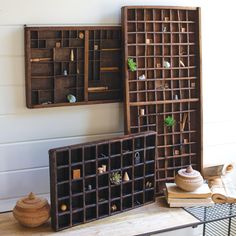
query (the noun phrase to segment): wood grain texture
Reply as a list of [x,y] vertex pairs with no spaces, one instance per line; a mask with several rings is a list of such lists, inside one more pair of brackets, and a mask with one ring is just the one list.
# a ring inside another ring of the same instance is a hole
[[6,236],[15,235],[19,236],[24,235],[24,236],[31,235],[45,236],[46,235],[78,235],[83,236],[114,235],[124,236],[142,234],[168,229],[175,227],[185,227],[198,224],[200,222],[192,216],[181,208],[172,209],[167,207],[165,203],[164,199],[160,199],[155,203],[113,216],[93,222],[79,226],[60,232],[55,233],[51,230],[49,222],[43,226],[33,229],[26,228],[19,225],[13,217],[12,213],[6,213],[0,215],[0,230],[2,235]]

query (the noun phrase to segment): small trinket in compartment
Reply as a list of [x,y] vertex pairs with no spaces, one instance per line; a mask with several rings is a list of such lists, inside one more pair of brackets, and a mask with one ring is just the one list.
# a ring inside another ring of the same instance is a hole
[[175,149],[174,152],[175,155],[179,155],[180,153],[181,152],[177,149]]
[[60,207],[61,211],[66,211],[67,209],[67,205],[66,204],[62,204]]
[[92,185],[90,183],[87,188],[88,191],[92,190]]
[[60,48],[61,46],[61,42],[56,42],[56,46],[55,44],[56,48]]
[[161,63],[157,63],[156,66],[157,68],[161,68]]
[[117,210],[117,207],[114,203],[111,207],[112,212],[113,212]]
[[108,171],[107,170],[107,166],[106,165],[102,165],[103,171],[104,172]]
[[166,68],[170,68],[171,65],[170,64],[168,61],[164,61],[163,65],[165,69]]
[[94,49],[95,51],[98,50],[99,46],[98,48],[98,45],[94,45]]
[[179,98],[178,99],[178,94],[175,94],[174,96],[174,100],[178,100]]
[[63,71],[63,75],[66,76],[68,75],[68,73],[66,69]]
[[135,152],[135,154],[134,163],[137,164],[135,165],[140,164],[141,158],[140,157],[140,153],[139,152]]
[[184,139],[184,144],[187,144],[188,143],[188,139]]
[[76,101],[76,97],[74,95],[70,94],[66,96],[68,97],[67,98],[70,103],[75,103]]
[[125,181],[125,182],[130,180],[129,176],[127,172],[124,173],[123,181]]
[[103,167],[98,167],[98,173],[101,174],[104,172]]
[[146,78],[144,74],[143,74],[137,78],[140,80],[145,80]]
[[145,109],[143,108],[141,109],[140,110],[140,116],[144,116],[145,114]]
[[180,65],[180,66],[185,67],[185,65],[183,61],[181,60],[179,61]]
[[166,83],[165,82],[164,88],[167,89],[169,88],[169,85]]
[[70,56],[70,61],[74,61],[74,53],[73,49],[71,49]]
[[73,171],[73,179],[80,179],[81,177],[81,173],[80,169],[76,169],[74,170]]
[[186,28],[182,27],[181,30],[181,32],[186,32]]
[[165,17],[164,19],[165,21],[169,21],[169,17]]
[[80,32],[79,34],[79,38],[82,39],[84,39],[84,33]]
[[162,27],[162,32],[167,32],[167,27],[165,26]]
[[195,82],[191,82],[191,87],[194,88],[195,88],[196,84]]
[[146,39],[146,44],[150,44],[151,43],[151,39]]

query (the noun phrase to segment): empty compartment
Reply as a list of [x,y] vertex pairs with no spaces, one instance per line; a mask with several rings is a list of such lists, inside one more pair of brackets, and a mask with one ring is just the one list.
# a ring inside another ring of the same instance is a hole
[[116,155],[121,153],[121,143],[119,142],[112,142],[111,144],[110,142],[110,147],[111,155]]
[[62,215],[58,217],[58,226],[60,229],[65,227],[69,227],[70,225],[70,214],[64,214],[66,215]]
[[96,169],[96,162],[94,161],[89,161],[91,162],[87,162],[85,165],[85,176],[92,175],[96,174],[97,170]]
[[69,163],[69,152],[68,150],[65,150],[61,151],[57,151],[56,154],[56,164],[57,166],[61,166],[68,165]]
[[72,224],[75,225],[79,224],[84,222],[84,214],[83,210],[76,212],[72,214]]
[[57,169],[57,182],[69,181],[69,167],[65,167],[63,168]]
[[82,180],[77,180],[72,182],[71,187],[71,191],[73,195],[76,194],[78,194],[83,193],[84,189],[83,184],[83,180],[81,179]]
[[147,149],[146,152],[146,161],[156,160],[155,159],[155,149],[153,148],[149,149]]
[[69,183],[66,183],[62,184],[57,184],[57,197],[59,198],[69,196],[70,192],[69,187]]
[[144,189],[143,184],[144,180],[142,179],[138,179],[140,180],[135,180],[134,183],[134,192],[144,191],[142,190]]
[[132,182],[126,182],[128,183],[123,183],[122,190],[123,197],[124,196],[131,194],[132,194]]
[[138,194],[134,194],[134,206],[142,205],[144,202],[144,200],[143,193],[136,193]]
[[119,185],[115,186],[115,185],[111,187],[111,199],[117,198],[121,196],[121,186]]
[[89,205],[96,204],[96,192],[89,192],[91,193],[86,193],[85,196],[85,202],[86,206]]
[[100,144],[102,145],[98,145],[98,158],[104,158],[108,157],[109,153],[109,144]]
[[109,189],[108,188],[104,188],[98,191],[98,202],[101,203],[107,201],[109,198]]
[[104,174],[106,175],[99,175],[98,178],[98,186],[99,188],[104,187],[110,186],[109,185],[109,181],[108,174]]
[[145,203],[150,202],[155,200],[154,190],[149,190],[145,192]]
[[122,145],[122,153],[124,154],[133,150],[133,139],[126,139],[128,140],[123,140]]
[[135,166],[134,171],[134,176],[135,178],[144,177],[144,165],[138,165],[140,166]]
[[134,145],[136,150],[139,149],[143,149],[144,147],[144,137],[138,137],[134,139]]
[[122,206],[123,210],[124,210],[132,208],[132,196],[127,197],[123,198]]
[[132,159],[133,161],[133,154],[131,153],[126,153],[128,154],[123,154],[122,165],[122,167],[127,167],[132,166],[133,162]]
[[154,173],[154,161],[153,163],[149,163],[145,165],[145,175],[155,174]]
[[156,145],[156,135],[154,134],[152,135],[150,135],[146,136],[146,147],[155,147]]
[[114,170],[122,168],[121,167],[121,156],[118,156],[110,158],[111,171],[112,170]]
[[72,209],[74,210],[78,209],[83,208],[83,195],[78,196],[72,197]]
[[71,149],[71,164],[74,164],[82,162],[83,160],[82,148],[77,148],[75,149]]
[[89,147],[85,147],[84,150],[84,159],[85,161],[90,160],[95,160],[96,158],[96,146],[91,146]]
[[86,209],[86,221],[88,221],[96,219],[97,217],[96,218],[97,212],[96,207],[89,207],[87,208]]
[[109,215],[109,203],[102,203],[104,204],[99,204],[98,209],[98,216],[100,217],[104,217]]

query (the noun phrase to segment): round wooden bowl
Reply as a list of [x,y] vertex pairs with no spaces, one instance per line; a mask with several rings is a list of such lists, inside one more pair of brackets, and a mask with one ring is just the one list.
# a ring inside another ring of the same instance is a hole
[[16,220],[21,224],[28,227],[36,227],[41,225],[48,221],[50,217],[50,207],[47,200],[37,197],[32,193],[31,192],[28,196],[21,199],[17,201],[16,205],[13,210],[13,214]]
[[190,192],[194,191],[201,186],[202,186],[203,182],[203,178],[199,172],[197,170],[193,170],[191,166],[191,165],[186,168],[187,169],[182,169],[178,171],[178,173],[175,177],[175,182],[178,187],[186,191]]

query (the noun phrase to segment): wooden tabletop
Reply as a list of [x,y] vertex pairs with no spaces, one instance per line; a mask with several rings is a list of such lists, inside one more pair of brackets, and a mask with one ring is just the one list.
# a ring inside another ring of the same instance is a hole
[[122,213],[89,223],[78,226],[65,230],[56,233],[51,230],[50,226],[50,222],[37,228],[32,229],[24,227],[18,224],[11,213],[6,213],[0,214],[0,229],[1,235],[7,236],[10,235],[20,235],[24,236],[31,235],[38,235],[42,236],[49,235],[65,235],[96,236],[124,236],[145,234],[160,231],[177,227],[184,227],[193,225],[197,225],[199,221],[191,215],[181,208],[168,208],[165,203],[164,199],[159,199],[154,203]]

